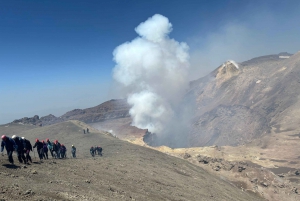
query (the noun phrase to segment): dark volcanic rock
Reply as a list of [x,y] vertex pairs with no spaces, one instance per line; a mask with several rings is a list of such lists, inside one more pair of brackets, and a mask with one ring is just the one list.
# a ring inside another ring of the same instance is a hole
[[55,115],[50,114],[48,115],[40,118],[41,122],[42,120],[43,125],[49,125],[63,121],[59,118],[54,116]]
[[30,118],[26,117],[22,118],[23,119],[14,120],[13,123],[18,123],[25,124],[36,125],[41,126],[42,121],[40,120],[38,115],[34,115],[36,116]]
[[99,122],[111,119],[116,119],[121,118],[130,117],[129,112],[130,108],[125,99],[116,100],[111,100],[94,107],[85,109],[76,109],[68,112],[60,117],[63,121],[70,120],[78,120],[86,123],[90,123]]

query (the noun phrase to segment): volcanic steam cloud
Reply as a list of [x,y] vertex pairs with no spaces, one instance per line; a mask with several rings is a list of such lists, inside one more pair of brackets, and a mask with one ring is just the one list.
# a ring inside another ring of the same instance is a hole
[[172,25],[166,17],[156,14],[134,29],[139,36],[130,42],[126,42],[115,48],[113,54],[116,65],[113,70],[113,77],[121,86],[121,90],[127,98],[127,102],[131,105],[130,114],[133,119],[132,125],[143,129],[147,129],[151,132],[162,134],[168,132],[168,128],[172,123],[178,106],[188,86],[189,57],[187,44],[182,42],[180,43],[173,39],[169,38],[168,34],[172,31]]

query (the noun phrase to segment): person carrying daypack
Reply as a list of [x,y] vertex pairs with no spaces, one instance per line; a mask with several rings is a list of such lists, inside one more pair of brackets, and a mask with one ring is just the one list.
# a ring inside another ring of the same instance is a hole
[[26,145],[23,139],[15,135],[13,135],[12,138],[15,142],[17,146],[17,151],[16,149],[18,159],[20,163],[26,163],[26,159],[24,153],[25,153],[24,149]]
[[97,145],[97,149],[98,155],[102,156],[102,149],[103,151],[102,147],[98,146]]
[[53,158],[54,157],[53,152],[54,152],[53,148],[53,144],[47,137],[46,142],[46,143],[52,157]]
[[25,153],[26,163],[29,164],[29,160],[32,164],[32,160],[31,157],[29,153],[30,153],[31,150],[32,152],[32,146],[29,140],[25,139],[25,137],[22,137],[23,141],[24,139],[25,145],[25,149],[24,147]]
[[46,159],[48,159],[48,147],[44,140],[41,142],[43,143],[43,147],[44,157]]
[[72,157],[75,158],[76,158],[76,148],[73,144],[71,149]]
[[2,135],[1,150],[2,153],[5,146],[7,153],[9,162],[13,165],[14,164],[14,160],[13,159],[12,154],[14,150],[17,150],[17,146],[15,142],[12,138],[7,137],[6,135]]
[[93,158],[95,154],[95,150],[93,146],[90,148],[90,153],[92,156]]
[[37,152],[39,156],[39,159],[42,160],[44,156],[44,154],[43,143],[39,141],[38,137],[35,141],[36,142],[34,146],[33,147],[33,148],[37,147]]
[[66,158],[66,152],[67,150],[65,146],[63,145],[65,144],[61,144],[60,152],[61,154],[61,158]]
[[60,158],[61,144],[57,141],[59,140],[55,140],[54,142],[55,146],[55,150],[54,150],[56,154],[56,157],[59,158]]

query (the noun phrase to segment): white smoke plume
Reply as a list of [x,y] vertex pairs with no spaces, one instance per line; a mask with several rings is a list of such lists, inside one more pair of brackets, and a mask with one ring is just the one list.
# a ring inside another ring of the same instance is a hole
[[115,48],[113,54],[116,65],[113,70],[113,78],[120,83],[123,91],[127,97],[127,101],[131,105],[130,114],[133,119],[133,125],[143,129],[147,129],[151,132],[159,134],[166,132],[166,126],[169,126],[175,113],[176,108],[181,100],[183,95],[188,87],[189,56],[188,51],[189,48],[186,43],[181,43],[169,38],[168,34],[172,31],[172,25],[166,17],[156,14],[138,26],[135,30],[139,36],[130,42],[127,42]]

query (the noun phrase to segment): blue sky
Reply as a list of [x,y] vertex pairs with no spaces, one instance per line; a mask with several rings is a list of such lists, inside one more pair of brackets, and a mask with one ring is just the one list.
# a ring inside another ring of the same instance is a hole
[[36,114],[43,116],[50,113],[59,116],[72,109],[92,107],[112,98],[120,98],[117,93],[113,93],[112,69],[115,65],[112,53],[115,48],[125,42],[133,40],[137,35],[134,29],[142,22],[157,13],[166,16],[174,27],[170,37],[180,42],[185,42],[190,46],[191,66],[190,79],[196,79],[211,71],[227,59],[242,61],[258,56],[286,51],[292,53],[300,50],[300,19],[299,15],[300,1],[291,1],[227,0],[214,1],[210,0],[154,0],[144,1],[140,0],[82,1],[73,0],[65,1],[56,0],[42,1],[0,1],[0,124],[7,123],[19,118],[32,116]]

